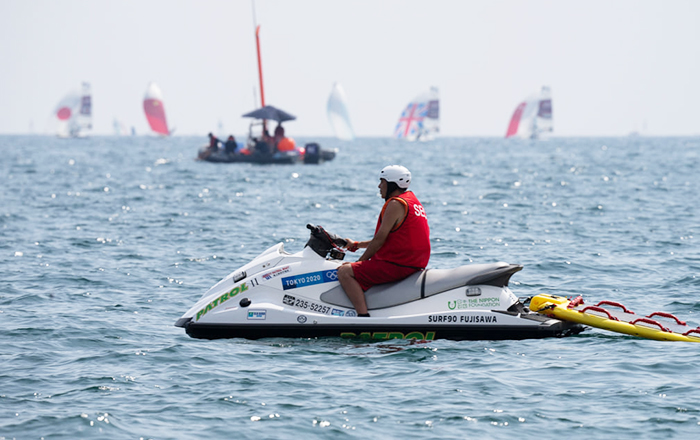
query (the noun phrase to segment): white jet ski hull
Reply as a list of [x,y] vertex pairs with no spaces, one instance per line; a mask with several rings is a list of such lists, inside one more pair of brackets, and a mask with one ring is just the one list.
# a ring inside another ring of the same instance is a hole
[[352,305],[337,281],[337,268],[343,261],[321,257],[322,253],[310,246],[295,254],[286,253],[282,243],[270,248],[259,256],[212,287],[175,325],[184,328],[190,337],[207,339],[226,338],[254,339],[272,337],[298,338],[335,337],[370,339],[413,339],[490,340],[559,337],[579,333],[584,327],[532,312],[523,305],[508,287],[508,280],[521,266],[502,263],[470,265],[448,270],[430,269],[417,273],[402,281],[373,287],[365,293],[371,317],[358,317]]

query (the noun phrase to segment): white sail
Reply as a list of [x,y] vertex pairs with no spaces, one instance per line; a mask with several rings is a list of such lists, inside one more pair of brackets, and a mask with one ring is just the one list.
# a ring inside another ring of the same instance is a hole
[[553,131],[551,89],[547,86],[543,86],[540,93],[529,97],[517,106],[511,118],[506,134],[506,138],[514,137],[536,139],[540,138]]
[[355,136],[350,120],[347,108],[345,92],[339,83],[335,83],[333,87],[327,103],[327,113],[330,125],[332,127],[336,137],[342,140],[353,140]]
[[57,122],[57,135],[60,137],[83,137],[87,135],[87,131],[92,128],[92,118],[91,105],[90,84],[84,83],[81,91],[71,91],[60,100],[54,111],[54,115]]
[[79,93],[75,91],[71,91],[61,99],[54,110],[54,114],[57,124],[57,135],[60,137],[70,137],[72,132],[77,131],[77,114],[79,110],[80,102],[80,97]]
[[534,125],[534,131],[539,138],[549,133],[553,132],[553,120],[551,90],[549,86],[543,86],[540,95],[537,113]]
[[403,111],[395,128],[394,133],[395,138],[411,141],[420,140],[422,141],[431,140],[439,133],[439,90],[432,86],[430,90],[419,95],[410,102]]
[[80,100],[80,108],[77,117],[76,126],[77,124],[77,131],[74,136],[81,137],[86,136],[88,131],[92,129],[92,111],[91,88],[89,83],[83,82]]

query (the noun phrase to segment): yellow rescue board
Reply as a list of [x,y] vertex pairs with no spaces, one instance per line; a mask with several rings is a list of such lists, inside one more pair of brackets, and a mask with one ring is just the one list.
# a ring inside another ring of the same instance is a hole
[[700,328],[693,328],[688,326],[670,313],[656,312],[646,316],[640,316],[626,309],[623,305],[608,301],[603,301],[593,306],[584,305],[583,300],[579,297],[571,301],[564,297],[542,294],[532,297],[529,308],[536,312],[562,320],[571,321],[598,328],[654,340],[669,341],[700,342]]

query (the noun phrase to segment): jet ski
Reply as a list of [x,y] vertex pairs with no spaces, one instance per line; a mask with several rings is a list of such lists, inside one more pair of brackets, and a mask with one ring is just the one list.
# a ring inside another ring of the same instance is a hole
[[300,338],[335,337],[376,340],[393,339],[440,340],[492,340],[560,337],[579,333],[584,327],[580,324],[564,321],[528,310],[527,300],[520,301],[508,287],[511,276],[521,270],[522,266],[503,262],[467,265],[451,269],[424,269],[401,281],[374,286],[365,292],[370,317],[358,317],[355,309],[338,281],[337,268],[343,263],[345,240],[319,226],[307,225],[311,236],[302,251],[293,254],[286,252],[282,242],[270,247],[247,264],[227,276],[207,291],[175,324],[192,337],[205,339],[232,338],[254,339],[272,337]]

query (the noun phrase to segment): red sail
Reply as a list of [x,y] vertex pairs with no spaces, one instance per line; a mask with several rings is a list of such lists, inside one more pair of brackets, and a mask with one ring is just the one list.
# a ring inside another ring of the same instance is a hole
[[162,135],[169,135],[169,131],[167,125],[165,113],[162,101],[155,99],[146,99],[144,102],[144,109],[149,125],[153,131]]
[[163,103],[161,90],[155,83],[151,83],[148,88],[143,103],[144,111],[149,124],[152,130],[160,135],[167,136],[170,134],[167,123]]
[[527,104],[525,101],[519,104],[514,113],[509,124],[506,135],[506,138],[511,137],[517,134],[520,121],[523,112]]

